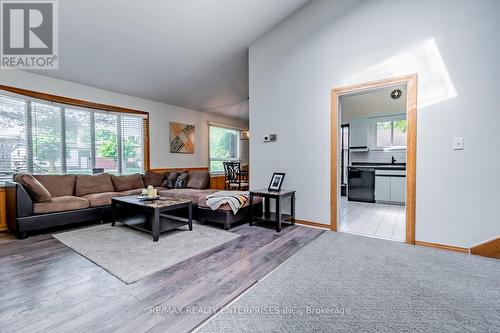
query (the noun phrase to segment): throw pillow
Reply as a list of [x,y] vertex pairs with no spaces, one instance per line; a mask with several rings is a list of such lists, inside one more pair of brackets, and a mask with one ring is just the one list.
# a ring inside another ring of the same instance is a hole
[[19,174],[15,176],[14,180],[22,184],[22,185],[27,191],[33,201],[38,203],[41,202],[51,201],[52,196],[48,190],[36,179],[32,175],[28,174]]
[[175,188],[178,189],[186,188],[189,176],[189,173],[186,172],[181,174],[177,177],[177,179],[175,183]]
[[162,184],[162,186],[171,189],[175,187],[175,184],[178,176],[178,172],[169,172],[166,178]]

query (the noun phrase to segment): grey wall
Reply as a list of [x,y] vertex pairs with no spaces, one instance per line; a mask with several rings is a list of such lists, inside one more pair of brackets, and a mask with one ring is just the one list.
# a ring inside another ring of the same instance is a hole
[[[498,139],[494,136],[500,128],[500,113],[498,109],[498,77],[500,73],[500,46],[497,35],[500,30],[500,1],[433,0],[367,1],[336,19],[340,9],[350,9],[351,1],[324,0],[311,2],[252,45],[249,52],[250,76],[251,183],[253,188],[266,187],[273,171],[287,172],[284,187],[297,190],[297,219],[329,224],[330,162],[330,88],[418,72],[417,185],[416,240],[466,247],[500,235],[497,206],[500,201],[499,179],[495,171],[500,162]],[[465,149],[457,152],[451,149],[453,136],[464,136]],[[279,141],[272,144],[262,142],[263,135],[278,132]]]
[[[249,127],[245,121],[228,117],[187,109],[100,89],[26,72],[13,70],[1,70],[0,75],[0,84],[67,97],[139,110],[148,112],[150,117],[150,134],[151,168],[201,167],[208,167],[208,122],[212,122],[245,128]],[[195,154],[174,154],[169,151],[169,121],[186,123],[195,125]],[[242,158],[248,160],[247,155]]]

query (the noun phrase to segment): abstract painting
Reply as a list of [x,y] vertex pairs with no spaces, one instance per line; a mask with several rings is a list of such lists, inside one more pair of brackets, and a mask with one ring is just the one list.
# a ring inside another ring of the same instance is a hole
[[195,125],[181,124],[183,123],[170,122],[170,153],[183,153],[194,154]]

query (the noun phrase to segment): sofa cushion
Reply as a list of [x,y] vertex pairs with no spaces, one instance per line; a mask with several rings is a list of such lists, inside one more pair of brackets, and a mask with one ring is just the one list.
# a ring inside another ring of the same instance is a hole
[[189,178],[189,173],[187,172],[183,172],[185,173],[180,173],[177,177],[174,188],[178,189],[182,189],[187,187],[187,183]]
[[187,187],[189,188],[196,189],[205,189],[208,187],[210,180],[210,175],[208,171],[191,171],[189,174],[189,178],[187,183]]
[[61,196],[57,197],[53,197],[51,201],[45,202],[33,203],[33,210],[35,214],[44,214],[64,211],[81,209],[89,207],[89,201],[84,198],[73,196]]
[[112,175],[110,175],[114,188],[114,190],[118,192],[122,191],[126,191],[145,187],[144,184],[143,179],[141,174],[137,173],[135,174],[118,176]]
[[67,174],[63,175],[33,175],[49,192],[53,197],[70,196],[74,196],[74,190],[75,186],[76,176],[71,174]]
[[154,172],[149,170],[147,171],[146,171],[143,177],[144,185],[146,186],[151,185],[155,187],[160,186],[163,182],[165,178],[166,174],[166,172]]
[[177,179],[179,173],[174,171],[175,172],[169,172],[166,177],[164,181],[161,185],[163,187],[165,187],[171,189],[175,187],[175,183]]
[[215,192],[220,191],[213,189],[206,189],[202,190],[185,188],[183,189],[171,189],[158,192],[161,196],[173,198],[191,200],[195,205],[198,201],[199,197],[203,197]]
[[137,188],[139,189],[135,189],[124,191],[120,191],[119,194],[123,196],[137,195],[137,196],[141,194],[142,190],[142,188]]
[[117,197],[122,196],[124,195],[118,192],[104,192],[102,193],[95,193],[82,196],[82,198],[84,198],[88,200],[90,204],[90,207],[95,207],[100,206],[111,205],[111,198],[113,197]]
[[20,183],[26,190],[31,198],[33,202],[44,202],[52,200],[52,196],[48,190],[35,178],[29,174],[17,174],[14,178],[15,181]]
[[110,175],[107,173],[101,173],[103,174],[91,175],[76,175],[75,192],[76,196],[83,196],[88,194],[108,192],[113,192],[114,190],[113,184]]
[[[207,196],[202,196],[204,197],[199,197],[197,204],[198,204],[198,207],[202,207],[209,208],[209,207],[206,202]],[[222,205],[216,210],[231,211],[232,211],[231,206],[230,208],[229,204],[226,203]],[[262,197],[254,197],[253,201],[254,205],[257,204],[262,203]],[[246,200],[246,201],[241,208],[248,207],[250,203],[250,200]]]
[[155,189],[159,192],[162,191],[167,190],[167,188],[162,186],[155,186],[154,189]]

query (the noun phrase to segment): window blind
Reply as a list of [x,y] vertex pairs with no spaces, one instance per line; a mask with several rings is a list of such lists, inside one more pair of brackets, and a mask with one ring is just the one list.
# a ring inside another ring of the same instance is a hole
[[121,163],[122,167],[122,172],[126,174],[137,173],[144,169],[143,156],[144,144],[142,138],[144,137],[143,128],[143,120],[137,117],[121,116],[121,131],[122,135],[121,137],[122,155],[121,153],[122,161]]
[[95,110],[57,103],[45,102],[27,97],[0,93],[0,181],[12,179],[12,175],[19,172],[27,172],[39,174],[49,174],[70,173],[91,174],[93,168],[102,168],[107,172],[119,174],[141,172],[148,168],[149,155],[147,134],[148,118],[143,115]]
[[5,97],[0,95],[0,179],[8,179],[15,173],[28,171],[26,123],[27,104],[24,100]]

